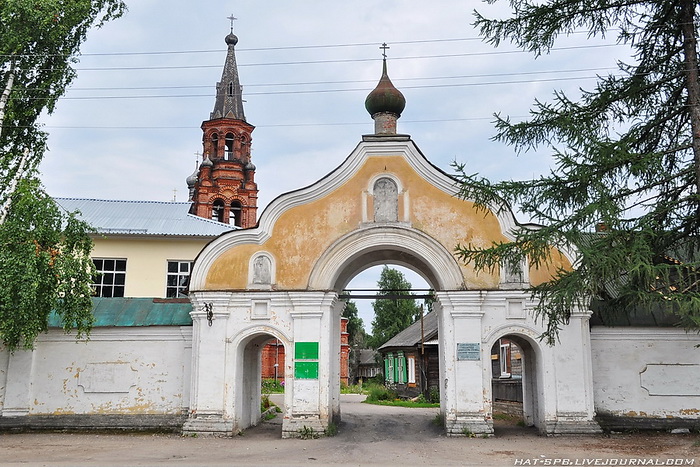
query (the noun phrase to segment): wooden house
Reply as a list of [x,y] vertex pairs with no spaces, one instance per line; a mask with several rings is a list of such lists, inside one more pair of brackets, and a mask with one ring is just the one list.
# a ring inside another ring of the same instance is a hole
[[397,391],[401,397],[414,397],[422,393],[427,397],[432,392],[439,391],[438,321],[436,312],[430,312],[388,341],[377,350],[383,355],[385,383]]

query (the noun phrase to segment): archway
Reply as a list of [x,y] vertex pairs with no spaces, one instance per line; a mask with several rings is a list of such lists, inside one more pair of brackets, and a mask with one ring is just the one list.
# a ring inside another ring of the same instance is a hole
[[[258,359],[258,346],[270,335],[285,339],[287,378],[283,437],[293,437],[304,431],[322,432],[340,416],[339,388],[340,318],[343,306],[339,296],[355,273],[375,265],[388,263],[402,265],[420,274],[435,291],[434,313],[437,318],[440,400],[445,431],[449,436],[492,435],[490,349],[497,338],[509,334],[522,341],[527,361],[533,361],[532,381],[531,422],[547,433],[571,433],[594,430],[587,310],[572,310],[570,323],[561,330],[562,344],[554,348],[540,348],[535,339],[543,330],[529,312],[537,305],[524,289],[542,282],[557,268],[569,268],[572,260],[553,248],[551,266],[529,269],[515,278],[503,271],[476,271],[470,264],[459,264],[453,254],[455,245],[509,241],[518,227],[507,209],[496,207],[480,210],[471,202],[458,198],[454,181],[430,164],[406,135],[371,136],[364,140],[337,170],[310,186],[282,196],[268,205],[256,227],[230,232],[209,243],[197,258],[191,277],[193,332],[193,390],[190,415],[185,429],[189,432],[230,432],[234,422],[242,426],[253,422],[252,395],[260,390],[246,376],[258,372],[245,361]],[[389,178],[397,187],[383,190],[375,182]]]
[[[341,293],[356,274],[373,266],[387,263],[403,266],[417,273],[435,290],[463,288],[461,272],[455,259],[442,245],[426,234],[406,226],[386,225],[365,227],[340,238],[319,258],[310,275],[310,285],[315,288],[331,289],[337,294]],[[333,399],[339,401],[333,408],[333,413],[340,415],[339,373],[332,372],[329,384],[332,389],[338,392]],[[441,379],[444,379],[444,358],[439,344],[436,359]],[[445,412],[458,402],[453,398],[441,398],[441,411]],[[443,306],[435,308],[436,321],[440,323]],[[336,323],[332,328],[339,328],[340,316],[338,312],[333,318]]]
[[[354,359],[349,363],[354,384],[351,392],[362,392],[363,396],[380,401],[398,399],[403,401],[416,400],[422,404],[432,402],[439,403],[439,357],[436,313],[430,313],[431,307],[425,303],[432,298],[431,287],[420,275],[409,268],[388,261],[383,264],[367,268],[355,275],[341,297],[353,302],[358,312],[356,316],[363,320],[363,339],[351,341],[350,345]],[[355,401],[355,397],[345,397],[341,396],[341,402]],[[433,413],[427,415],[428,423],[436,417]],[[342,411],[351,406],[341,403]],[[353,328],[355,335],[359,332]]]
[[[543,425],[544,415],[543,410],[545,393],[543,385],[542,364],[540,345],[530,337],[518,332],[511,331],[500,335],[494,340],[491,346],[492,363],[490,371],[491,383],[491,403],[492,417],[499,410],[507,415],[516,415],[511,409],[520,407],[519,414],[525,427],[536,427],[540,432],[544,433],[546,429]],[[495,354],[498,358],[494,359]]]
[[233,431],[238,432],[258,424],[261,420],[261,410],[262,384],[264,369],[263,353],[267,344],[272,341],[284,349],[280,367],[283,376],[287,377],[286,370],[289,366],[287,362],[288,358],[286,350],[289,346],[287,339],[273,330],[262,328],[257,328],[249,331],[230,344],[236,349],[229,353],[234,356],[233,368],[231,374],[231,381],[226,385],[232,393],[230,399],[232,403],[230,410],[234,416]]

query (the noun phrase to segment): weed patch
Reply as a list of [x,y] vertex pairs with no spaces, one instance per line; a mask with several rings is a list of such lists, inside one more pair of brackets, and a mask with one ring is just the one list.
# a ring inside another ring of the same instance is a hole
[[317,432],[311,427],[304,425],[303,427],[298,430],[300,440],[301,439],[314,439],[319,438],[320,434]]

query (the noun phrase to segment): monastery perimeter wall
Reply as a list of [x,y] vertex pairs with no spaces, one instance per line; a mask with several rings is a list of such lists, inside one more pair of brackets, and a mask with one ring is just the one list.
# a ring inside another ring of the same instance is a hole
[[0,350],[0,428],[53,429],[161,429],[167,431],[179,431],[187,414],[189,404],[192,326],[150,326],[146,327],[128,327],[94,328],[88,342],[75,340],[75,335],[65,334],[60,329],[53,329],[37,338],[34,351],[19,350],[11,354],[4,349]]
[[603,428],[614,430],[627,429],[661,429],[685,427],[700,430],[700,351],[697,334],[676,328],[638,327],[595,327],[591,328],[591,342],[594,396],[597,418]]

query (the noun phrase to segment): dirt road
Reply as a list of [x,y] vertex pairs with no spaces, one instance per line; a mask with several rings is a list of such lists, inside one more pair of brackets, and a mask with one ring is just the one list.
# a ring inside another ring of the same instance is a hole
[[436,409],[410,409],[374,406],[344,399],[342,405],[343,418],[337,436],[310,440],[280,439],[281,417],[263,423],[234,438],[182,437],[175,435],[121,435],[49,433],[39,434],[0,434],[0,464],[4,466],[166,466],[218,465],[309,466],[341,465],[354,466],[407,466],[427,465],[450,466],[490,465],[499,466],[528,465],[633,465],[681,465],[700,465],[700,439],[699,435],[646,434],[549,438],[538,436],[534,431],[502,423],[497,424],[495,438],[447,438],[435,423]]

